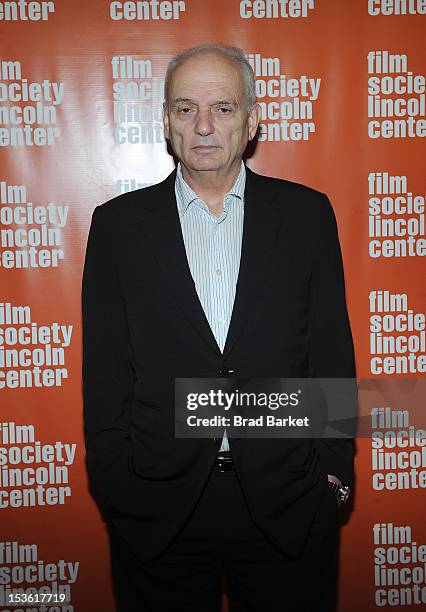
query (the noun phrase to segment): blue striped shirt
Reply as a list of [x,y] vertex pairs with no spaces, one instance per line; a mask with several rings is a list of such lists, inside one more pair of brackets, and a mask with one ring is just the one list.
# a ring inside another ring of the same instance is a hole
[[[194,281],[198,296],[219,348],[223,352],[233,308],[240,263],[244,212],[244,195],[246,176],[245,165],[241,161],[241,167],[238,177],[231,188],[224,197],[222,214],[218,217],[211,213],[206,203],[191,189],[182,176],[181,163],[178,164],[175,185],[175,191],[178,210],[187,257],[192,277]],[[225,432],[220,450],[229,450],[228,440]]]

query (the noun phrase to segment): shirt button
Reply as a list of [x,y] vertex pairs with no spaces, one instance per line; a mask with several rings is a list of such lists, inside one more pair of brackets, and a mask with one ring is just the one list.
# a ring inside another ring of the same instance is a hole
[[220,269],[216,269],[216,271],[215,271],[218,276],[222,275],[222,270]]
[[226,324],[226,319],[223,317],[222,317],[219,319],[219,323],[224,324]]

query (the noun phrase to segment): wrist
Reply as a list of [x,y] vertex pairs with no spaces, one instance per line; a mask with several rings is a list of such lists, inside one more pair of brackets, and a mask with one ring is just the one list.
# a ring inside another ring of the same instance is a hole
[[337,484],[342,484],[340,479],[337,477],[333,475],[328,474],[327,477],[329,482],[333,482]]

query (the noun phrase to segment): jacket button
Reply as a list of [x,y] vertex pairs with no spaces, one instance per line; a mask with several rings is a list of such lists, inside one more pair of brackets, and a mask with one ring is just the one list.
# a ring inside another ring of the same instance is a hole
[[235,370],[226,366],[224,366],[220,368],[219,373],[221,377],[228,377],[235,373]]

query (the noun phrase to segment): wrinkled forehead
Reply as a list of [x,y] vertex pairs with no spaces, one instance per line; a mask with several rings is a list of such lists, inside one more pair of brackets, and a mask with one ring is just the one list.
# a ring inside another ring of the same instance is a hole
[[169,86],[169,97],[168,102],[172,103],[177,99],[189,99],[202,98],[206,96],[217,95],[220,99],[224,97],[233,98],[239,100],[244,96],[244,82],[241,68],[237,60],[217,53],[208,52],[195,55],[185,60],[174,69]]

